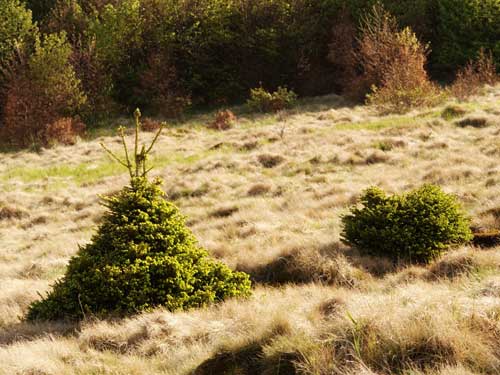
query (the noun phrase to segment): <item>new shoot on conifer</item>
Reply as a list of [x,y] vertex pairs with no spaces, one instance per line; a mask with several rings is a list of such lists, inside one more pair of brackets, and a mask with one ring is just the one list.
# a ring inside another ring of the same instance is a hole
[[154,167],[147,168],[147,160],[150,153],[162,132],[162,131],[166,124],[165,123],[161,123],[160,127],[154,137],[149,147],[147,149],[145,144],[142,145],[139,152],[139,134],[141,126],[140,117],[141,119],[141,113],[138,107],[134,112],[135,126],[134,154],[131,159],[125,137],[125,127],[121,126],[118,129],[118,133],[121,138],[125,156],[125,160],[122,159],[112,151],[102,142],[100,144],[107,153],[111,157],[119,163],[128,169],[131,179],[140,177],[145,178],[152,169]]

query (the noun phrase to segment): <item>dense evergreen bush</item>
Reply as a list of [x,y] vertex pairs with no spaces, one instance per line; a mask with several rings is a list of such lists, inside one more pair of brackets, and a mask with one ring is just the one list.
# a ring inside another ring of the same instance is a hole
[[402,195],[387,196],[381,189],[374,187],[367,190],[360,199],[362,207],[353,207],[350,213],[344,216],[342,220],[344,226],[342,236],[343,241],[358,248],[363,252],[373,255],[389,257],[395,260],[407,260],[413,262],[429,262],[438,256],[451,245],[463,243],[472,239],[472,234],[469,227],[469,219],[465,214],[454,196],[445,193],[438,187],[430,185],[425,186]]
[[104,200],[107,210],[96,233],[89,244],[80,248],[77,254],[70,261],[64,277],[55,283],[53,289],[43,300],[35,302],[31,305],[27,316],[29,320],[80,319],[88,315],[120,315],[133,313],[159,306],[172,310],[203,306],[232,296],[247,296],[250,291],[250,282],[247,274],[232,271],[224,264],[211,259],[206,251],[198,246],[191,231],[186,227],[184,220],[177,207],[165,199],[158,180],[151,182],[147,179],[146,157],[151,147],[139,149],[136,135],[134,158],[124,161],[110,154],[129,168],[131,183],[117,194]]
[[297,95],[293,91],[289,90],[285,87],[280,87],[274,92],[269,92],[261,87],[250,90],[250,98],[247,102],[248,107],[253,110],[263,112],[275,112],[292,107],[297,102]]

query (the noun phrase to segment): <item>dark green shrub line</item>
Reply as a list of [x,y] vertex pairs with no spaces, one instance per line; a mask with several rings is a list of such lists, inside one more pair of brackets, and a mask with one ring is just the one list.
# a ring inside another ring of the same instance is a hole
[[420,188],[401,195],[387,196],[381,189],[373,187],[367,190],[362,196],[360,200],[362,207],[353,207],[350,213],[344,216],[342,220],[344,227],[342,235],[343,241],[358,248],[363,252],[372,255],[388,257],[397,260],[424,263],[428,263],[440,255],[452,245],[460,244],[471,240],[473,236],[470,229],[470,220],[466,215],[455,197],[445,193],[438,187],[430,185],[425,185]]

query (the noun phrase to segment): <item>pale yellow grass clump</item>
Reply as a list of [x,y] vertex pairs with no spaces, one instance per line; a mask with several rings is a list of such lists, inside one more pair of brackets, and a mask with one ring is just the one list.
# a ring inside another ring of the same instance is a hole
[[[365,256],[340,243],[340,217],[367,186],[377,185],[392,193],[410,189],[427,182],[441,185],[445,191],[456,194],[473,217],[474,229],[486,231],[500,227],[500,157],[499,128],[500,88],[489,88],[485,95],[467,103],[448,103],[442,107],[401,116],[379,116],[374,109],[365,106],[350,108],[338,96],[306,100],[297,110],[270,116],[238,116],[238,125],[222,133],[205,128],[211,116],[201,116],[180,127],[169,129],[160,139],[154,158],[156,173],[165,179],[165,190],[185,214],[201,245],[232,267],[249,272],[254,281],[254,295],[247,300],[233,300],[205,309],[173,313],[161,309],[118,321],[86,321],[78,325],[60,322],[32,325],[21,321],[28,305],[62,275],[68,260],[91,236],[103,211],[96,195],[113,193],[127,182],[127,174],[105,157],[99,147],[100,138],[68,147],[59,147],[36,154],[25,152],[0,154],[0,313],[0,374],[207,374],[214,373],[261,374],[428,374],[437,375],[500,374],[500,249],[457,248],[430,266],[409,266]],[[488,117],[486,126],[457,126],[457,120],[480,115]],[[107,138],[116,150],[120,147],[118,138]]]

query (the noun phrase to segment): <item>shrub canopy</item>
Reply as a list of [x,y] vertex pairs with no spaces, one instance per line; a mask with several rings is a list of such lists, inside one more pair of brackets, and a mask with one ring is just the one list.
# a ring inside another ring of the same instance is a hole
[[407,260],[413,262],[429,262],[438,256],[451,245],[463,243],[472,239],[469,219],[465,214],[454,196],[444,193],[439,187],[430,185],[425,186],[402,195],[387,196],[381,189],[374,187],[367,190],[360,199],[362,207],[353,207],[350,213],[344,216],[342,220],[344,226],[342,236],[343,241],[358,248],[363,252],[373,255],[390,257],[395,260]]
[[34,26],[32,22],[32,16],[30,11],[18,0],[0,0],[0,66],[5,66],[11,59],[17,47],[22,47],[25,40],[33,36]]
[[[77,77],[73,66],[70,61],[72,49],[66,38],[65,33],[46,35],[42,38],[35,38],[34,51],[27,59],[14,66],[11,72],[11,78],[5,86],[2,119],[3,123],[0,132],[5,138],[5,142],[18,146],[42,145],[46,146],[62,139],[53,139],[53,132],[47,131],[57,122],[63,118],[70,119],[77,114],[86,102],[87,98],[82,89],[81,82]],[[67,129],[67,133],[75,133],[71,126]]]

